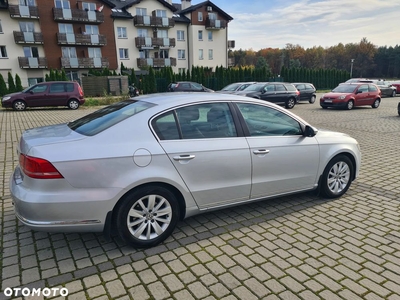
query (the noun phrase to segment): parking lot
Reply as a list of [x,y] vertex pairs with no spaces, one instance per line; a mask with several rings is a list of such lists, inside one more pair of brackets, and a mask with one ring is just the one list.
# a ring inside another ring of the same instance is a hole
[[[380,108],[362,107],[350,111],[319,108],[319,94],[314,104],[299,103],[291,110],[318,128],[344,132],[356,138],[360,144],[363,156],[360,175],[345,196],[338,199],[322,199],[313,192],[267,200],[192,217],[180,222],[173,234],[162,244],[151,249],[139,250],[126,246],[118,237],[107,241],[102,234],[52,233],[34,232],[21,225],[15,218],[8,185],[9,178],[18,161],[16,146],[23,129],[71,121],[91,112],[97,108],[81,108],[75,111],[66,108],[50,109],[30,109],[22,112],[0,109],[0,192],[1,199],[0,256],[1,278],[0,299],[18,298],[24,288],[26,293],[35,289],[68,290],[68,297],[55,293],[50,296],[20,297],[30,299],[191,299],[346,299],[400,299],[400,118],[397,113],[397,104],[400,98],[383,98]],[[22,288],[15,297],[16,289]],[[11,289],[14,296],[8,296]]]

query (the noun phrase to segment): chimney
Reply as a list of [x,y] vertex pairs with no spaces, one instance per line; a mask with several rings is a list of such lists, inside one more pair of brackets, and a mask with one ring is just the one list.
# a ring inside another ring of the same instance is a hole
[[191,0],[181,0],[181,9],[183,10],[191,6]]

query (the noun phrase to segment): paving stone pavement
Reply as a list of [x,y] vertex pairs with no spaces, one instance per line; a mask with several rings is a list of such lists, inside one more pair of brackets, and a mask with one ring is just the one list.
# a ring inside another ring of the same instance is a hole
[[70,234],[33,232],[22,225],[15,219],[7,181],[17,163],[16,145],[23,130],[33,127],[66,122],[92,112],[94,108],[82,108],[76,111],[65,109],[32,109],[22,112],[0,109],[0,195],[1,199],[0,256],[1,274],[0,299],[9,299],[3,292],[8,288],[68,288],[68,296],[40,297],[16,297],[20,299],[180,299],[184,300],[197,299],[368,299],[400,299],[400,161],[400,118],[397,114],[398,98],[384,98],[378,110],[367,107],[347,111],[339,110],[322,110],[317,104],[300,103],[292,110],[317,127],[345,132],[356,138],[361,146],[363,158],[360,175],[345,196],[332,200],[323,199],[312,193],[306,193],[273,199],[199,215],[180,222],[172,236],[159,246],[144,250],[133,249],[117,238],[108,241],[100,234]]

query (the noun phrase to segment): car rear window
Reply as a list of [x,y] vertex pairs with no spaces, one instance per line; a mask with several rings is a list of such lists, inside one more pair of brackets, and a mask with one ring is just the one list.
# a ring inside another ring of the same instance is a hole
[[130,117],[147,109],[156,105],[148,102],[135,100],[127,100],[116,103],[85,116],[72,122],[68,123],[69,128],[81,134],[88,136],[93,136],[104,130],[111,127],[116,124]]

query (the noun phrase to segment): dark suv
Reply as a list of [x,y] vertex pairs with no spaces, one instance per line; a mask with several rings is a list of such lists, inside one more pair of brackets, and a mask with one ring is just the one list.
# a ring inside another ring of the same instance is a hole
[[78,82],[62,81],[55,81],[51,82],[45,82],[34,85],[20,92],[9,94],[2,97],[2,107],[7,108],[12,108],[15,110],[24,110],[28,107],[60,106],[66,106],[72,109],[76,109],[85,102],[83,90],[82,89]]
[[209,89],[198,83],[194,82],[186,81],[181,81],[183,82],[178,82],[170,83],[167,88],[168,93],[169,92],[214,92],[213,90]]
[[294,107],[299,100],[299,95],[300,93],[293,84],[280,82],[259,82],[261,83],[256,83],[249,86],[245,89],[243,91],[237,92],[235,94],[268,101],[275,103],[284,104],[286,108],[290,109]]

